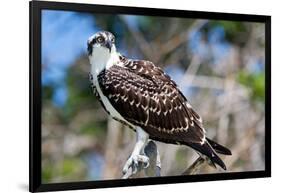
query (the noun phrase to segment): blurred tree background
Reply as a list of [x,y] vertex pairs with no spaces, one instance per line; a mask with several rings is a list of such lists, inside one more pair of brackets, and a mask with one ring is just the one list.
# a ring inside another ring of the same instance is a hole
[[[89,36],[100,30],[106,30],[112,32],[116,37],[117,51],[130,58],[151,60],[158,66],[162,67],[177,83],[196,110],[202,117],[209,137],[230,148],[234,155],[227,157],[222,157],[228,168],[227,172],[264,170],[264,128],[265,73],[265,25],[260,23],[178,18],[118,15],[89,14],[74,12],[44,10],[42,14],[42,163],[42,177],[43,183],[93,180],[114,179],[120,178],[123,165],[133,149],[135,142],[135,133],[112,119],[108,116],[92,93],[88,77],[90,66],[86,53],[86,43]],[[174,175],[179,175],[197,158],[197,154],[190,148],[157,142],[161,156],[163,176]],[[208,167],[203,167],[199,173],[206,173],[225,172]]]

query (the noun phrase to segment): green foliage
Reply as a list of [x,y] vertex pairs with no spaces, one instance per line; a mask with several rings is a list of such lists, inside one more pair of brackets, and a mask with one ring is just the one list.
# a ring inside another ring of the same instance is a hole
[[105,129],[106,127],[106,123],[104,122],[103,122],[92,121],[88,122],[84,124],[83,125],[80,130],[81,134],[87,134],[92,136],[96,136],[98,138],[104,138],[104,137],[106,134],[107,130]]
[[59,180],[58,177],[63,176],[63,178],[67,181],[71,181],[80,180],[85,178],[85,170],[86,166],[84,162],[81,159],[77,158],[69,157],[65,157],[62,161],[56,162],[54,165],[54,162],[45,162],[43,165],[42,175],[42,179],[43,183],[56,182],[56,180]]
[[263,72],[257,73],[250,73],[244,70],[238,72],[237,77],[238,81],[243,85],[247,87],[247,88],[251,90],[251,98],[257,101],[259,101],[264,102],[265,98],[265,75]]
[[42,91],[42,96],[43,100],[50,100],[52,97],[54,92],[52,87],[50,86],[43,86]]
[[225,37],[228,41],[236,44],[240,44],[242,47],[245,43],[249,36],[248,29],[246,26],[250,24],[245,22],[240,22],[226,21],[223,20],[219,21],[211,21],[210,24],[211,27],[207,29],[211,29],[214,27],[223,27],[225,32]]
[[81,70],[80,62],[78,61],[77,60],[77,65],[74,65],[68,69],[68,74],[66,82],[67,82],[68,94],[68,98],[66,102],[66,104],[64,108],[66,115],[69,119],[72,119],[76,114],[81,112],[81,109],[89,109],[93,108],[93,104],[94,104],[96,99],[92,94],[91,96],[92,92],[90,85],[87,74]]
[[43,164],[42,175],[42,179],[43,183],[46,182],[50,182],[53,178],[55,175],[53,169],[54,171],[54,167],[52,165],[48,164],[48,166],[46,163],[44,166]]
[[73,158],[68,158],[70,159],[66,159],[63,161],[62,174],[65,176],[69,176],[73,175],[73,174],[78,172],[77,168],[82,168],[84,167],[84,163],[81,160]]

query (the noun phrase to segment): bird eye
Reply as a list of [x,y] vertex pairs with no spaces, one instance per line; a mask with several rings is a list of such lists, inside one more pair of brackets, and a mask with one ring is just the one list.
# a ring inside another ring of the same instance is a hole
[[115,38],[114,37],[111,39],[112,43],[115,43]]
[[100,43],[102,43],[104,39],[101,37],[101,36],[97,38],[97,42]]

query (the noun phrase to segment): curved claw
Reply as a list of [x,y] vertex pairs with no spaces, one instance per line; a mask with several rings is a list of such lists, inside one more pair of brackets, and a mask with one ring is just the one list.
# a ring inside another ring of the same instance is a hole
[[145,164],[144,167],[145,169],[149,167],[150,166],[149,162],[144,163],[146,162],[143,163]]
[[138,160],[138,162],[140,162],[144,164],[144,168],[150,167],[149,166],[149,158],[147,156],[143,155],[139,155]]
[[128,172],[129,168],[132,168],[132,172],[133,174],[137,173],[139,165],[139,163],[143,163],[144,164],[144,168],[147,168],[149,165],[149,158],[147,156],[143,155],[131,155],[127,161],[126,162],[124,166],[122,171],[124,175],[125,174]]

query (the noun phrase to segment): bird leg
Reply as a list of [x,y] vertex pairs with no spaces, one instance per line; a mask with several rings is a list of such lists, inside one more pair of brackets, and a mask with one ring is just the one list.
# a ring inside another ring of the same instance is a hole
[[133,173],[134,175],[138,170],[139,163],[143,163],[144,164],[144,168],[147,168],[149,165],[149,158],[145,155],[144,150],[144,148],[148,140],[148,135],[144,130],[139,127],[136,128],[137,137],[137,141],[135,145],[134,149],[132,153],[126,162],[123,168],[123,174],[126,174],[131,166]]
[[157,177],[161,176],[161,166],[160,155],[155,142],[151,140],[148,140],[147,144],[145,145],[144,150],[145,155],[149,158],[149,165],[147,168],[143,168],[146,166],[143,164],[139,164],[137,169],[137,173],[134,174],[133,171],[132,167],[130,168],[129,169],[127,173],[123,174],[122,179],[125,179],[137,177],[141,177],[141,175],[140,173],[142,169],[145,172],[143,173],[145,177]]

